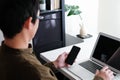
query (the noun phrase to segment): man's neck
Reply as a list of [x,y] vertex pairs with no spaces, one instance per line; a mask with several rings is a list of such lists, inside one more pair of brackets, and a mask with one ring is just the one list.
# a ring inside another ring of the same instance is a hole
[[8,39],[5,38],[4,43],[5,44],[8,46],[12,48],[19,49],[24,49],[28,48],[28,41],[26,41],[26,40],[22,38],[18,38]]

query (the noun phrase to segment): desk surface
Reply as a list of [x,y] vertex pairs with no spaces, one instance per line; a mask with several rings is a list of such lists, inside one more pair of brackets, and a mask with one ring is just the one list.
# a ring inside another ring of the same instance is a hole
[[[96,39],[97,39],[97,35],[94,35],[93,37],[86,39],[85,39],[83,43],[73,44],[76,46],[82,47],[81,48],[81,50],[76,59],[76,62],[72,65],[77,64],[83,60],[88,59],[89,58],[95,43]],[[44,52],[40,54],[41,58],[45,60],[46,62],[50,62],[55,60],[58,56],[64,52],[69,52],[71,49],[73,45],[69,46],[57,49],[45,52]],[[58,70],[67,77],[72,80],[79,80],[79,78],[70,72],[65,68],[61,68],[63,69]]]

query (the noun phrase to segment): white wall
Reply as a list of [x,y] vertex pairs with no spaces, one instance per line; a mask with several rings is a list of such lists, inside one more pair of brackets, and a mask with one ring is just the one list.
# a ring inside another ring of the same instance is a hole
[[120,0],[99,0],[99,8],[98,23],[98,31],[104,32],[115,36],[120,37]]
[[[85,28],[86,28],[88,33],[92,34],[97,33],[98,28],[97,30],[98,24],[98,1],[100,0],[65,0],[65,4],[68,4],[75,5],[75,4],[80,6],[80,10],[82,11],[81,17],[82,16]],[[65,21],[66,25],[66,29],[65,27],[66,31],[66,33],[68,33],[75,36],[75,35],[79,34],[79,29],[80,31],[79,22],[80,24],[79,20],[80,21],[78,17],[79,16],[71,16],[69,17],[65,17],[66,23]]]

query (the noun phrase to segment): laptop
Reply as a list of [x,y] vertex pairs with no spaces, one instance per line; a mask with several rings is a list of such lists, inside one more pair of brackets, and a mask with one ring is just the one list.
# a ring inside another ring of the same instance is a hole
[[[110,67],[110,68],[114,73],[115,74],[120,74],[120,39],[110,35],[100,32],[97,39],[93,49],[91,55],[89,59],[74,66],[70,68],[67,69],[82,80],[92,80],[94,77],[96,70],[96,69],[100,69],[104,66],[106,65]],[[117,78],[115,79],[117,80]],[[120,80],[120,78],[118,79]]]

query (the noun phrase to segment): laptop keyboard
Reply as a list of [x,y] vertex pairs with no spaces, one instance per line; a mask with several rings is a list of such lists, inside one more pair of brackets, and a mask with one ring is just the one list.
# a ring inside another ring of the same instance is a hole
[[95,73],[98,68],[98,70],[102,69],[102,67],[96,64],[91,61],[88,61],[78,64],[83,67],[93,73]]

